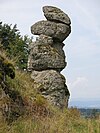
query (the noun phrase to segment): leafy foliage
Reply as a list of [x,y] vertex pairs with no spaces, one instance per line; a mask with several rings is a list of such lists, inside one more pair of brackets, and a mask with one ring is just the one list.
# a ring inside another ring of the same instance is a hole
[[20,68],[21,69],[26,69],[27,67],[28,51],[29,53],[28,49],[28,45],[32,42],[32,37],[31,39],[27,36],[22,37],[20,34],[19,29],[18,31],[16,23],[13,27],[10,23],[10,25],[6,24],[2,24],[2,22],[0,22],[0,43],[1,41],[0,49],[2,49],[6,50],[7,56],[11,59],[15,60],[16,67]]

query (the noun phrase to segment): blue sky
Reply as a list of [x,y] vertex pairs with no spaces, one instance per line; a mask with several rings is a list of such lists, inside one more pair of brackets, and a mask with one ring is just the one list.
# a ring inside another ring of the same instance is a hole
[[23,35],[28,34],[26,35],[32,36],[31,32],[30,31],[30,26],[36,22],[45,19],[43,15],[42,8],[44,5],[49,5],[56,6],[60,8],[66,13],[70,16],[72,22],[71,27],[72,25],[72,31],[69,37],[64,41],[65,45],[64,50],[66,55],[66,59],[68,62],[68,66],[64,69],[62,73],[66,76],[68,86],[71,94],[71,100],[95,100],[99,99],[100,101],[100,0],[0,0],[0,18],[4,23],[13,24],[17,24],[17,26],[21,33]]

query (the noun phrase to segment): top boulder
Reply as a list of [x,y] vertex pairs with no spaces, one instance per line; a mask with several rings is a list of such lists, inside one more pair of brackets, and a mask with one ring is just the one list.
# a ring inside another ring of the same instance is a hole
[[44,6],[43,8],[44,16],[45,16],[47,20],[54,21],[55,21],[58,22],[56,21],[69,25],[71,24],[71,21],[67,14],[66,14],[60,9],[56,7],[50,6]]

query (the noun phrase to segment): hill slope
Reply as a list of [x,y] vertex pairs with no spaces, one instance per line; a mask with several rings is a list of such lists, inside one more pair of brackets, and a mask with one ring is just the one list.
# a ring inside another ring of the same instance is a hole
[[0,89],[0,133],[69,133],[67,132],[74,133],[89,133],[87,132],[99,133],[100,129],[100,118],[94,119],[86,119],[81,117],[80,112],[76,109],[73,108],[69,109],[59,109],[50,105],[49,104],[41,95],[38,91],[41,87],[32,80],[27,72],[23,72],[19,70],[15,70],[15,78],[13,79],[7,76],[6,78],[6,82],[10,93],[7,96],[1,86]]

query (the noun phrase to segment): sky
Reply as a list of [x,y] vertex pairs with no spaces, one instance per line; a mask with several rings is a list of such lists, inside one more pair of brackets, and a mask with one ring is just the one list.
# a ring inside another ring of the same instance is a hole
[[42,7],[46,5],[55,6],[63,10],[70,17],[71,21],[71,25],[72,29],[71,33],[68,38],[64,41],[65,45],[64,49],[66,56],[66,60],[68,63],[67,67],[62,71],[62,73],[66,78],[66,82],[68,86],[69,90],[71,94],[70,99],[71,101],[80,100],[86,101],[87,100],[93,101],[94,100],[99,100],[100,102],[100,0],[0,0],[0,21],[10,24],[17,24],[17,28],[21,31],[21,35],[25,35],[34,36],[31,34],[30,27],[36,22],[42,20],[46,19],[45,18],[42,11]]

